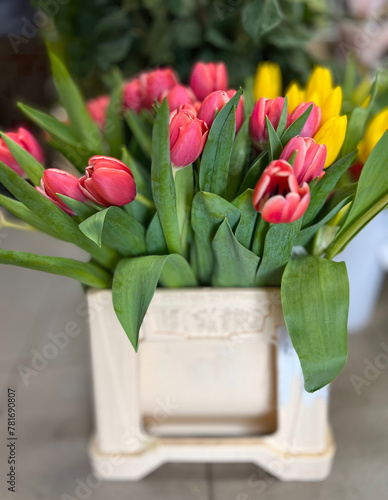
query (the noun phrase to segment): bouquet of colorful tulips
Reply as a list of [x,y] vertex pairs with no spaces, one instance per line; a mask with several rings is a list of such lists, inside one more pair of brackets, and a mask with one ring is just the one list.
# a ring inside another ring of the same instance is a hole
[[[53,74],[67,118],[63,123],[53,116],[20,104],[27,116],[44,129],[49,142],[70,162],[56,161],[56,168],[44,169],[42,152],[35,138],[24,129],[2,135],[0,147],[0,180],[16,199],[0,195],[0,204],[33,228],[76,245],[90,253],[89,263],[0,249],[0,262],[68,276],[90,287],[112,288],[115,311],[134,348],[138,348],[139,329],[156,287],[247,287],[280,286],[285,320],[304,373],[306,390],[313,392],[333,380],[345,364],[347,352],[347,318],[349,291],[345,264],[330,260],[388,203],[388,134],[380,128],[362,136],[372,113],[378,82],[372,86],[368,103],[353,107],[348,116],[341,116],[342,87],[334,87],[329,70],[316,67],[305,88],[293,82],[283,98],[279,68],[271,63],[260,64],[255,79],[247,83],[246,91],[229,89],[226,65],[200,62],[194,65],[188,86],[182,85],[171,68],[147,71],[124,83],[119,76],[110,96],[103,96],[85,103],[62,63],[51,54]],[[362,160],[363,164],[358,182],[344,182],[347,170]],[[69,171],[70,166],[82,172],[80,178]],[[362,142],[361,154],[357,157],[357,143]],[[366,149],[372,141],[373,151]]]

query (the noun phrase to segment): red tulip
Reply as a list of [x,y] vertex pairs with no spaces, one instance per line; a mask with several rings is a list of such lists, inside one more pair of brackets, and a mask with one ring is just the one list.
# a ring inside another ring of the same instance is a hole
[[292,223],[301,217],[306,211],[310,201],[310,192],[308,184],[304,183],[300,187],[291,165],[283,160],[275,160],[270,163],[263,173],[255,187],[253,195],[253,204],[256,210],[261,213],[262,219],[272,224],[285,223]]
[[179,84],[173,87],[169,90],[163,91],[159,98],[159,100],[161,103],[166,96],[169,107],[170,111],[173,111],[179,107],[184,104],[193,104],[196,100],[195,96],[190,88]]
[[79,179],[79,186],[84,195],[93,202],[106,207],[113,206],[125,206],[136,198],[136,186],[132,172],[126,165],[117,159],[105,156],[94,156],[89,160],[89,164],[85,171],[85,175]]
[[280,159],[288,161],[293,154],[297,151],[293,166],[294,172],[297,178],[299,184],[306,182],[308,183],[317,177],[320,177],[323,171],[326,159],[327,153],[326,145],[318,145],[313,138],[296,136],[289,141],[280,155]]
[[207,96],[201,105],[198,114],[198,118],[206,123],[209,129],[213,123],[216,113],[219,112],[230,99],[229,95],[224,91],[218,90],[213,92]]
[[79,179],[75,176],[65,171],[53,168],[51,168],[44,171],[44,174],[41,180],[41,186],[36,188],[38,191],[52,201],[56,205],[70,215],[76,215],[56,194],[61,194],[82,202],[86,202],[86,198],[81,191],[79,187]]
[[102,95],[95,98],[90,99],[86,102],[86,106],[89,113],[93,121],[101,128],[103,128],[105,124],[107,108],[108,108],[110,101],[109,95]]
[[[250,122],[250,131],[252,139],[255,145],[260,148],[264,148],[267,142],[266,115],[276,131],[284,104],[284,97],[278,97],[274,99],[268,99],[263,97],[258,100],[253,110]],[[287,126],[289,122],[289,115],[287,111]]]
[[195,108],[188,105],[184,105],[178,110],[173,111],[170,116],[170,143],[171,163],[176,167],[184,167],[194,162],[202,152],[208,135],[208,128],[205,122],[197,118]]
[[143,106],[143,95],[144,93],[139,78],[135,78],[125,83],[123,93],[123,99],[124,109],[129,109],[133,110],[138,113],[139,113]]
[[143,95],[142,104],[144,108],[150,109],[154,103],[164,91],[169,90],[179,83],[179,79],[175,72],[170,68],[161,68],[146,72],[141,73],[139,77]]
[[[241,96],[236,110],[236,134],[237,132],[241,126],[244,120],[244,100],[243,96]],[[235,95],[237,91],[233,89],[227,91],[227,95],[228,95],[230,99]]]
[[189,84],[197,98],[202,101],[211,93],[217,90],[227,90],[228,84],[228,76],[226,67],[224,63],[209,63],[199,62],[194,65],[191,73]]
[[[8,132],[6,135],[22,147],[41,163],[44,163],[44,156],[43,151],[38,142],[30,132],[20,126],[17,132]],[[15,159],[5,142],[4,139],[0,138],[0,160],[21,176],[25,175],[22,168]]]
[[308,107],[312,104],[313,106],[308,119],[303,128],[300,134],[303,137],[313,137],[319,129],[321,122],[321,118],[322,114],[321,112],[321,108],[312,102],[299,104],[292,113],[290,119],[290,123],[292,123],[304,113]]

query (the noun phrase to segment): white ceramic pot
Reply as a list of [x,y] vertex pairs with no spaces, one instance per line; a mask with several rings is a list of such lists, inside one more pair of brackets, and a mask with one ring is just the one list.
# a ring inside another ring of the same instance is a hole
[[293,349],[284,325],[279,289],[157,289],[141,328],[139,352],[135,353],[114,313],[110,291],[89,290],[88,295],[95,402],[96,431],[90,445],[90,456],[94,470],[106,479],[138,480],[166,462],[253,462],[283,480],[322,480],[329,474],[334,453],[334,443],[328,423],[328,388],[309,394],[304,391],[300,363]]

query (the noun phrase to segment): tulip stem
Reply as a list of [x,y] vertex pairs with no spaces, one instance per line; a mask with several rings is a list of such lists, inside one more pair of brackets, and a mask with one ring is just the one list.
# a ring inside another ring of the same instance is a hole
[[135,199],[144,206],[153,210],[157,209],[156,208],[153,202],[143,195],[139,193],[138,192]]

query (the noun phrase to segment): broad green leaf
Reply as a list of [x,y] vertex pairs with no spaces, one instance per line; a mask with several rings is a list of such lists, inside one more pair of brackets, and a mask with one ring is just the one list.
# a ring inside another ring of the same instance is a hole
[[312,109],[313,105],[312,103],[304,112],[301,116],[292,123],[290,125],[286,130],[281,137],[281,143],[284,148],[288,142],[294,137],[300,134],[304,126],[308,119]]
[[170,158],[169,123],[169,106],[165,98],[156,117],[152,135],[152,158],[151,177],[153,198],[155,203],[169,252],[181,254],[182,252],[177,212],[175,187]]
[[268,150],[266,149],[259,155],[247,173],[240,189],[240,193],[244,191],[249,188],[253,190],[267,165],[268,167],[269,159]]
[[265,117],[266,123],[267,133],[268,139],[269,161],[272,161],[278,159],[283,149],[281,141],[267,116]]
[[199,192],[194,197],[192,206],[191,221],[195,236],[197,264],[198,273],[202,284],[210,284],[213,268],[213,262],[212,241],[220,224],[227,218],[230,226],[234,230],[240,217],[240,211],[234,206],[222,198],[211,193]]
[[248,116],[241,127],[237,134],[233,145],[230,163],[226,194],[225,196],[227,200],[233,200],[238,193],[245,171],[247,164],[248,164],[251,151],[251,140],[249,130],[249,125],[250,117]]
[[151,135],[151,129],[149,125],[145,122],[144,118],[139,115],[134,111],[128,110],[125,114],[125,118],[128,125],[138,144],[143,152],[147,158],[151,157],[152,146]]
[[251,246],[252,242],[258,214],[254,208],[252,200],[253,192],[251,189],[248,189],[231,203],[238,208],[241,214],[241,217],[236,229],[235,234],[236,238],[240,244],[249,249]]
[[327,257],[332,258],[340,252],[362,228],[380,212],[384,207],[388,205],[388,178],[387,174],[388,154],[388,131],[386,131],[373,149],[362,170],[357,186],[355,196],[345,221],[328,250]]
[[94,263],[84,263],[76,260],[58,257],[45,256],[29,253],[12,251],[8,250],[0,249],[0,264],[12,265],[64,276],[74,279],[88,286],[99,288],[109,288],[111,283],[112,277],[106,270]]
[[177,214],[183,254],[187,259],[188,256],[188,239],[191,207],[194,194],[194,184],[193,169],[192,164],[188,166],[177,170],[175,174],[175,188],[176,192]]
[[164,255],[168,253],[167,247],[160,221],[157,212],[150,223],[146,233],[146,241],[147,253],[153,255]]
[[58,232],[64,240],[73,243],[91,254],[100,263],[108,267],[115,264],[116,254],[112,250],[105,248],[100,248],[81,233],[76,222],[72,218],[34,188],[23,179],[15,172],[0,161],[0,182],[21,202],[44,222]]
[[339,160],[326,170],[324,175],[312,188],[310,184],[311,201],[308,208],[303,217],[303,227],[307,226],[312,222],[323,206],[329,195],[335,187],[339,180],[352,164],[358,153],[354,152]]
[[180,272],[180,280],[175,282],[175,286],[184,287],[196,286],[196,280],[188,264],[182,256],[175,254],[160,256],[153,255],[122,260],[117,267],[114,277],[112,289],[113,297],[113,305],[118,318],[135,350],[138,350],[139,331],[146,312],[151,301],[165,264],[169,260],[172,266],[175,266]]
[[57,192],[57,196],[75,213],[83,219],[87,219],[96,213],[96,209],[90,206],[85,203],[79,201],[58,193]]
[[101,247],[103,243],[124,255],[134,256],[138,256],[146,253],[145,234],[144,227],[131,216],[119,207],[112,206],[102,211],[98,212],[87,219],[79,225],[80,230],[89,238]]
[[52,51],[48,51],[51,63],[51,68],[61,104],[63,105],[66,110],[69,117],[71,127],[76,133],[81,141],[85,141],[88,145],[90,149],[94,150],[94,154],[101,154],[101,134],[97,126],[93,121],[86,108],[83,97],[71,77],[67,69],[59,58],[52,52]]
[[122,116],[122,102],[123,86],[122,82],[119,82],[112,91],[109,104],[106,115],[106,120],[104,130],[105,134],[105,138],[109,146],[109,155],[115,157],[119,157],[124,141],[124,134]]
[[225,195],[228,178],[230,162],[232,151],[235,132],[235,117],[236,109],[243,90],[240,89],[221,110],[215,118],[210,130],[204,150],[202,154],[199,176],[199,182],[200,190],[213,193],[223,197]]
[[4,133],[1,133],[1,136],[5,142],[16,161],[17,161],[27,175],[35,185],[39,185],[42,177],[44,173],[44,168],[34,157],[18,144],[10,138]]
[[295,239],[301,228],[301,219],[292,223],[276,224],[270,226],[265,238],[263,255],[261,261],[256,278],[257,286],[279,286],[284,267],[290,259],[292,249]]
[[242,11],[242,22],[245,30],[252,38],[254,42],[258,42],[262,36],[275,28],[282,20],[283,16],[279,4],[277,0],[253,0],[246,4]]
[[323,387],[335,379],[345,365],[347,354],[347,321],[349,301],[349,288],[346,267],[343,262],[339,263],[311,256],[292,258],[284,271],[281,287],[281,297],[285,320],[292,342],[300,360],[303,372],[306,391],[313,392]]
[[255,278],[259,262],[259,258],[249,250],[238,242],[230,227],[227,218],[220,226],[213,240],[212,245],[214,253],[215,267],[212,281],[212,285],[216,287],[250,287],[255,286]]

